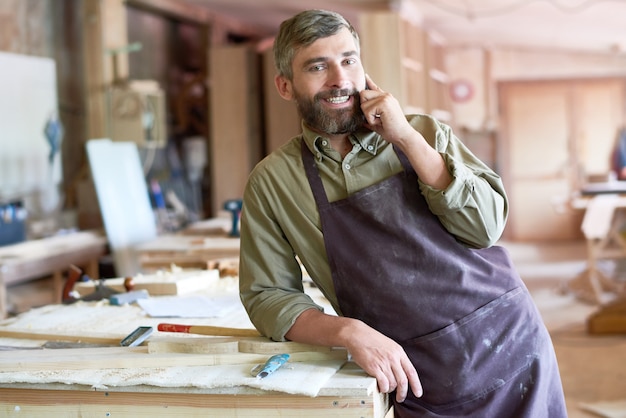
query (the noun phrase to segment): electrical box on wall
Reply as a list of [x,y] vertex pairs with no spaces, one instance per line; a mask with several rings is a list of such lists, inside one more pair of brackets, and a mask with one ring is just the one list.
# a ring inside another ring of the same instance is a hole
[[154,146],[159,147],[165,146],[167,139],[165,95],[157,82],[149,80],[135,80],[114,85],[110,88],[108,96],[109,106],[109,137],[115,141],[127,141],[134,142],[138,145],[144,147]]

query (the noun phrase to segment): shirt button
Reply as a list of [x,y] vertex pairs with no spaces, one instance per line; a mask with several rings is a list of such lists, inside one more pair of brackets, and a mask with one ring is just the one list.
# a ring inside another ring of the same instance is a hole
[[370,152],[371,151],[374,149],[373,145],[368,145],[367,148]]
[[325,140],[323,140],[322,143],[323,146],[327,146],[328,144],[329,143]]
[[350,170],[351,169],[351,165],[349,164],[345,164],[344,167],[346,170]]

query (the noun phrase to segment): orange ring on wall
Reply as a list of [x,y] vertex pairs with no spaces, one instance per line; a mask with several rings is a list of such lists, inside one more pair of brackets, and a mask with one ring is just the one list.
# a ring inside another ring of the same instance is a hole
[[474,95],[474,87],[472,83],[468,80],[464,79],[459,79],[450,83],[450,95],[453,101],[461,103],[466,102],[472,99]]

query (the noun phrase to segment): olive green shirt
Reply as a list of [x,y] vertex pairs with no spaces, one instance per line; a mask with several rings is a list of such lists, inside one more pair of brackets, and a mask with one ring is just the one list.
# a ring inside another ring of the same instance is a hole
[[[392,146],[379,135],[367,130],[351,135],[352,151],[342,160],[338,152],[331,148],[329,140],[313,132],[303,124],[303,134],[294,138],[260,162],[251,173],[244,193],[241,223],[240,282],[240,296],[252,322],[261,333],[277,341],[283,341],[286,333],[303,311],[313,308],[322,310],[303,290],[301,262],[305,269],[339,315],[340,314],[324,244],[319,215],[304,169],[301,153],[301,142],[305,142],[314,155],[329,201],[344,199],[359,190],[377,183],[404,170]],[[436,190],[418,181],[416,185],[427,200],[430,210],[438,217],[445,228],[461,242],[470,247],[478,248],[491,246],[498,240],[504,228],[508,207],[506,195],[500,177],[472,154],[453,133],[449,127],[428,116],[417,115],[408,117],[411,124],[442,156],[454,181],[444,190]]]

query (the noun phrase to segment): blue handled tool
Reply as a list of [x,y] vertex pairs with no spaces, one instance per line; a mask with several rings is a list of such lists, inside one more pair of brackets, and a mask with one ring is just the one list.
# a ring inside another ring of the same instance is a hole
[[278,354],[269,358],[264,365],[260,364],[256,366],[251,370],[251,374],[259,379],[264,378],[271,374],[277,370],[289,360],[290,356],[289,354]]
[[232,237],[239,237],[239,225],[238,225],[242,208],[242,199],[234,199],[232,200],[227,200],[224,204],[224,209],[230,212],[232,216],[232,226],[231,230],[229,234]]

